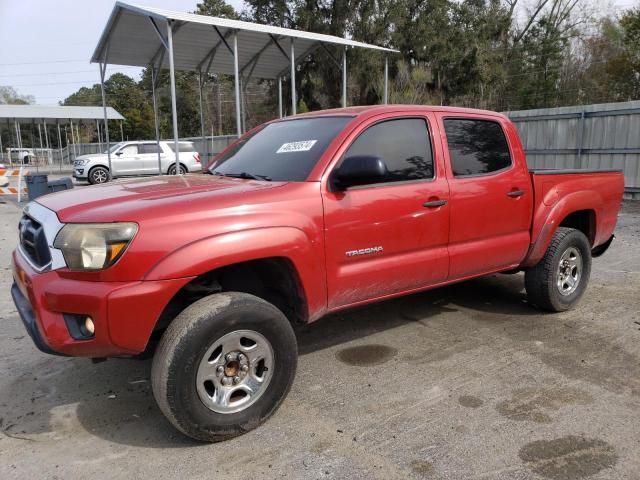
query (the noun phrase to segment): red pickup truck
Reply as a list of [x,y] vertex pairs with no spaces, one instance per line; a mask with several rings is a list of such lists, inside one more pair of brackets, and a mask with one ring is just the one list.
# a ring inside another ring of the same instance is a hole
[[38,347],[48,353],[96,358],[140,355],[157,342],[152,368],[152,389],[162,411],[179,430],[195,439],[214,441],[240,434],[267,420],[286,396],[295,375],[298,350],[292,324],[311,322],[330,312],[490,274],[523,270],[530,302],[545,310],[562,311],[573,307],[587,288],[592,257],[602,254],[612,241],[623,192],[623,175],[617,171],[529,171],[515,127],[505,116],[493,112],[454,108],[414,106],[375,106],[322,111],[270,122],[249,132],[218,156],[208,175],[166,176],[122,181],[45,196],[27,205],[19,225],[20,243],[13,255],[13,298],[25,326]]

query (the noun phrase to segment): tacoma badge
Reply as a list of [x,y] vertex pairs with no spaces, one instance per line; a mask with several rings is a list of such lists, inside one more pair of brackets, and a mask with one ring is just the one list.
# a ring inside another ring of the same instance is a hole
[[374,246],[376,247],[372,247],[361,249],[348,251],[346,252],[346,256],[351,257],[355,256],[373,254],[378,253],[382,253],[384,249],[383,248],[382,246]]

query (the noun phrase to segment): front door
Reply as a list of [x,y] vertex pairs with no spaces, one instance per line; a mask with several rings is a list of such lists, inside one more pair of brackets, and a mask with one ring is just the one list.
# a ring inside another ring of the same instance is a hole
[[344,191],[326,191],[324,195],[326,258],[329,308],[332,309],[412,290],[445,281],[448,274],[448,257],[447,248],[449,225],[448,186],[442,165],[440,149],[433,150],[428,115],[416,115],[379,121],[373,120],[357,129],[351,137],[351,143],[342,157],[357,156],[378,156],[385,162],[388,172],[387,178],[378,183],[348,188]]
[[143,173],[143,163],[139,154],[139,146],[136,144],[127,144],[120,149],[116,154],[115,159],[112,156],[112,166],[114,169],[115,176],[139,175]]
[[442,130],[445,134],[443,140],[448,146],[449,182],[451,197],[450,217],[451,227],[449,245],[451,279],[458,279],[513,267],[521,262],[529,248],[532,204],[532,188],[527,168],[513,162],[515,157],[505,135],[505,129],[509,126],[503,119],[487,120],[486,116],[478,117],[464,115],[466,117],[440,117]]

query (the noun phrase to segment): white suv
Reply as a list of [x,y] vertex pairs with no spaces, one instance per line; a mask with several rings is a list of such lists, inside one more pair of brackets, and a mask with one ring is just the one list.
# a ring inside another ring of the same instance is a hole
[[[110,149],[113,174],[116,177],[150,175],[158,175],[158,144],[154,141],[137,141],[133,142],[123,142],[113,145]],[[109,179],[108,157],[106,152],[79,156],[74,162],[73,178],[86,181],[92,184],[106,183]],[[181,141],[178,143],[179,151],[180,173],[199,172],[202,168],[200,158],[200,154],[196,151],[192,142]],[[160,151],[161,169],[163,174],[175,174],[175,143],[171,141],[159,141]]]

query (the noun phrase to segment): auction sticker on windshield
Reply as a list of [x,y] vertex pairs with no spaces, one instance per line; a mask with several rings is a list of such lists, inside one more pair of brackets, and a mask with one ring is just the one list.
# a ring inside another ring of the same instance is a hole
[[283,153],[300,152],[309,151],[315,144],[318,140],[307,140],[305,141],[300,141],[285,143],[278,149],[276,153],[279,154]]

